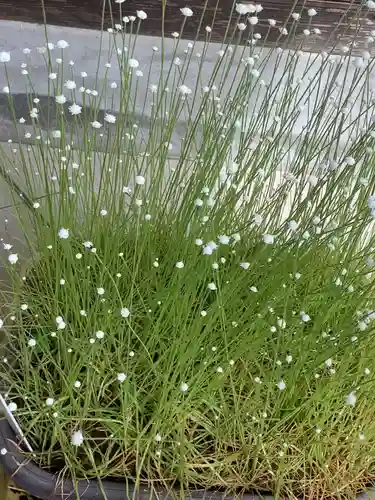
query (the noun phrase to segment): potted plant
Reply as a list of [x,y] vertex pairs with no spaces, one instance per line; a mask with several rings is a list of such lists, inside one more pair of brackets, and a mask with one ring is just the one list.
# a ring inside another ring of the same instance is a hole
[[[371,82],[373,59],[355,43],[327,43],[326,52],[303,54],[304,43],[321,32],[314,28],[316,11],[311,8],[292,13],[284,25],[267,18],[260,5],[236,4],[233,9],[223,44],[210,43],[214,22],[204,27],[204,10],[198,25],[204,41],[183,42],[183,28],[195,13],[188,7],[181,9],[181,31],[149,47],[151,67],[143,65],[138,29],[148,16],[142,11],[115,21],[100,42],[106,52],[94,75],[70,62],[69,41],[45,39],[47,44],[24,54],[29,107],[27,116],[19,116],[8,70],[13,56],[4,49],[0,54],[2,70],[9,80],[4,88],[19,139],[11,161],[4,145],[2,159],[15,198],[14,173],[22,180],[22,191],[30,209],[15,207],[28,245],[25,253],[17,242],[4,241],[3,257],[9,266],[13,288],[0,324],[6,339],[0,360],[6,409],[13,417],[13,431],[7,419],[0,424],[0,456],[4,467],[31,493],[42,498],[121,498],[141,494],[204,495],[198,491],[252,492],[321,497],[357,494],[372,482],[374,463],[374,352],[373,219],[375,215],[373,96]],[[44,59],[48,93],[42,101],[32,84],[32,58]],[[17,443],[17,424],[32,451]],[[375,6],[371,0],[356,13],[358,19]],[[258,22],[267,20],[266,36],[258,34]],[[266,41],[276,33],[277,43],[268,50]]]

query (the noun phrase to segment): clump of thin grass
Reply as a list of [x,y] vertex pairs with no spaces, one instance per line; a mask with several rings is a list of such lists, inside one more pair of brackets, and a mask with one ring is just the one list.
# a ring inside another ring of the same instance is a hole
[[[45,60],[49,83],[49,99],[56,111],[39,109],[29,86],[33,136],[41,135],[34,145],[17,144],[17,172],[8,163],[7,174],[18,175],[33,214],[27,226],[21,208],[18,215],[27,236],[29,255],[27,265],[19,268],[19,248],[4,244],[14,281],[13,298],[3,325],[8,341],[1,367],[9,402],[41,464],[77,477],[126,477],[185,489],[199,487],[270,491],[281,494],[315,496],[352,495],[373,479],[375,345],[372,337],[374,316],[372,268],[375,264],[373,242],[375,132],[372,120],[373,105],[370,76],[374,66],[366,51],[353,59],[352,45],[327,53],[305,55],[283,49],[282,27],[278,46],[269,50],[256,34],[255,13],[241,14],[245,6],[237,6],[232,13],[248,24],[233,31],[229,22],[226,40],[218,47],[210,43],[210,29],[198,49],[177,38],[172,43],[172,60],[167,64],[164,38],[159,57],[154,50],[150,69],[142,68],[137,58],[137,22],[125,20],[121,29],[102,37],[109,47],[106,57],[119,67],[116,86],[107,79],[107,67],[99,64],[96,80],[104,79],[103,90],[78,90],[88,77],[63,61],[69,60],[67,42],[57,42],[61,64],[55,65],[52,47],[37,50]],[[290,17],[293,37],[299,33],[298,17]],[[17,116],[9,81],[9,105],[16,121]],[[302,9],[312,29],[315,12]],[[39,126],[53,116],[53,130]],[[140,79],[146,79],[147,94],[142,95]],[[157,82],[152,69],[161,61]],[[211,57],[215,60],[208,75],[205,69]],[[189,11],[184,11],[182,26],[189,21]],[[41,186],[46,197],[38,199]]]

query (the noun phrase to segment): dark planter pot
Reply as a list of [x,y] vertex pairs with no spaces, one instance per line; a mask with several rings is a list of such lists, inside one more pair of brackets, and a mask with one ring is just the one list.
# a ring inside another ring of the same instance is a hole
[[[40,468],[25,456],[17,444],[18,438],[6,419],[1,419],[0,424],[0,450],[6,449],[7,453],[0,456],[0,462],[4,470],[14,481],[20,487],[33,496],[46,500],[125,500],[134,498],[138,500],[173,500],[179,497],[180,493],[176,491],[175,495],[165,490],[153,490],[142,488],[136,491],[130,482],[105,480],[80,480],[74,483],[69,479],[62,479],[57,475],[48,472]],[[201,490],[187,493],[185,497],[191,500],[223,500],[234,500],[234,497],[226,494]],[[272,496],[243,495],[243,500],[274,500]]]

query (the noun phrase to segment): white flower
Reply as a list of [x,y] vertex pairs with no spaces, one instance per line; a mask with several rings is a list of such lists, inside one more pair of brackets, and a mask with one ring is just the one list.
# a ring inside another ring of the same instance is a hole
[[277,384],[278,389],[281,391],[285,390],[286,388],[286,383],[282,380],[280,380]]
[[366,4],[367,8],[371,9],[375,9],[375,2],[372,0],[367,0]]
[[181,261],[180,261],[176,263],[175,267],[179,269],[185,268],[184,267],[184,263]]
[[34,338],[30,338],[32,339],[29,339],[28,344],[30,347],[34,347],[36,344],[36,340]]
[[216,370],[218,374],[219,373],[223,373],[223,368],[219,366]]
[[57,47],[61,49],[64,49],[69,47],[68,41],[67,43],[65,40],[59,40],[56,44]]
[[228,245],[230,241],[230,240],[229,236],[225,235],[220,235],[218,239],[219,239],[220,244],[224,245]]
[[18,254],[10,254],[8,257],[8,261],[13,265],[17,263],[18,259]]
[[103,209],[100,211],[100,215],[102,216],[106,216],[108,213],[109,212],[105,209]]
[[298,13],[293,12],[292,14],[292,18],[295,20],[299,20],[300,18],[300,14]]
[[312,17],[316,15],[317,15],[317,11],[315,9],[311,8],[312,9],[308,9],[308,16]]
[[57,77],[57,73],[50,73],[49,75],[49,79],[51,80],[55,80]]
[[98,129],[102,127],[102,124],[101,123],[97,121],[93,121],[92,123],[91,121],[91,126],[96,129]]
[[236,9],[237,13],[241,15],[245,15],[249,13],[250,12],[249,7],[247,4],[243,4],[239,3],[240,4],[236,4]]
[[0,61],[1,63],[5,63],[10,61],[10,53],[8,52],[3,51],[1,52],[0,53]]
[[52,406],[54,403],[54,398],[50,397],[46,399],[46,406]]
[[286,358],[285,357],[287,363],[289,364],[291,363],[293,358],[292,359],[292,355],[287,355]]
[[310,34],[310,30],[306,29],[305,30],[304,28],[303,33],[305,36],[309,36]]
[[288,226],[291,231],[296,231],[298,227],[298,223],[294,220],[290,220],[288,223]]
[[257,293],[258,291],[257,287],[253,286],[252,286],[248,288],[250,289],[249,290],[253,292],[253,293]]
[[357,398],[355,393],[354,391],[350,393],[346,396],[346,404],[353,407],[355,406]]
[[205,29],[207,33],[209,33],[213,30],[212,29],[210,26],[206,26]]
[[237,26],[240,31],[244,31],[246,28],[246,24],[244,23],[239,23]]
[[213,291],[217,290],[217,287],[215,283],[212,282],[208,284],[207,287],[209,290]]
[[120,310],[120,315],[124,318],[128,318],[130,315],[130,310],[127,308],[125,307]]
[[365,321],[359,321],[358,323],[358,327],[360,331],[362,331],[366,330],[368,325],[367,324]]
[[74,116],[75,115],[79,115],[82,111],[82,107],[75,103],[73,103],[68,109],[70,113]]
[[241,264],[240,262],[240,267],[246,270],[248,270],[250,266],[250,263],[248,262],[242,262]]
[[185,96],[185,95],[189,95],[193,92],[192,91],[190,88],[183,84],[184,85],[180,85],[178,90],[179,90],[180,93]]
[[107,113],[106,114],[104,118],[105,121],[109,123],[114,124],[116,121],[116,117],[114,115]]
[[61,131],[59,130],[54,130],[56,131],[52,131],[52,137],[58,139],[62,138],[61,137]]
[[180,391],[184,393],[187,392],[189,387],[187,383],[183,382],[180,385]]
[[97,290],[97,294],[101,296],[102,295],[104,295],[105,291],[103,287],[98,287]]
[[332,358],[328,358],[325,362],[325,366],[328,368],[331,368],[333,363]]
[[263,220],[263,216],[259,214],[255,214],[253,218],[253,222],[258,226],[260,226],[262,224]]
[[77,380],[78,381],[75,381],[73,385],[74,385],[75,388],[80,388],[81,386],[81,382]]
[[203,206],[204,203],[202,199],[198,198],[195,201],[195,205],[196,207],[200,207]]
[[93,243],[90,241],[85,241],[83,244],[85,248],[89,249],[93,247]]
[[32,108],[31,112],[30,113],[30,117],[36,119],[38,118],[38,112],[37,108]]
[[258,22],[258,17],[254,16],[250,16],[248,20],[251,25],[256,25]]
[[64,330],[66,326],[66,323],[64,321],[60,321],[57,325],[57,329],[60,330]]
[[128,61],[128,64],[130,68],[135,68],[139,67],[139,63],[136,59],[132,58],[131,57]]
[[106,334],[102,331],[100,330],[96,332],[95,335],[97,339],[103,339],[105,335]]
[[65,285],[66,282],[65,279],[61,278],[59,282],[61,286],[62,285]]
[[13,412],[17,410],[17,404],[14,402],[10,402],[7,407],[10,412]]
[[138,18],[142,20],[145,20],[147,17],[147,13],[142,10],[137,10],[136,13]]
[[274,19],[268,19],[268,21],[269,25],[273,27],[276,26],[276,20]]
[[135,177],[135,183],[138,185],[144,185],[145,183],[145,177],[144,177],[140,175],[139,175]]
[[67,80],[64,85],[68,90],[72,90],[76,88],[76,84],[75,82],[71,80]]
[[301,311],[300,316],[301,316],[301,320],[304,322],[309,322],[311,320],[310,316],[303,311]]
[[80,73],[80,75],[83,79],[84,78],[88,76],[86,72],[85,73],[84,71]]
[[[84,438],[83,434],[81,430],[78,430],[73,433],[71,437],[71,444],[75,446],[79,446],[83,444]],[[114,0],[117,1],[119,0]]]
[[61,228],[58,233],[59,238],[61,239],[65,239],[69,238],[69,229],[63,228]]
[[263,240],[265,244],[273,244],[274,242],[275,235],[274,237],[274,235],[266,234],[263,236]]
[[120,383],[124,382],[127,378],[127,374],[122,372],[121,372],[117,374],[117,379]]
[[7,449],[5,448],[1,448],[0,453],[0,454],[4,456],[5,455],[7,454]]
[[193,15],[193,11],[189,8],[187,7],[183,7],[185,8],[180,8],[181,13],[186,17],[191,17]]
[[65,96],[63,95],[57,95],[55,98],[56,103],[61,104],[67,103],[66,102],[67,100]]
[[5,94],[9,94],[10,92],[10,90],[8,86],[4,86],[2,90]]
[[202,250],[203,255],[212,255],[213,251],[212,247],[209,245],[205,245]]

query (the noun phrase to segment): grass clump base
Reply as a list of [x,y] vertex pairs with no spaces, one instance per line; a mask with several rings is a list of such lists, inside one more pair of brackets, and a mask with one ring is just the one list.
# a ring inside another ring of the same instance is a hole
[[[228,34],[236,16],[245,16],[246,31],[239,25],[216,53],[212,74],[204,74],[204,57],[211,46],[207,29],[194,86],[184,84],[192,59],[191,47],[175,37],[173,61],[156,83],[149,80],[141,118],[137,104],[138,81],[137,36],[126,20],[122,29],[104,36],[119,70],[116,87],[107,81],[107,64],[97,74],[110,89],[87,99],[79,97],[77,81],[86,77],[67,62],[68,42],[57,42],[61,62],[55,67],[51,45],[37,56],[45,57],[50,97],[57,109],[55,129],[45,131],[39,124],[43,109],[30,110],[30,122],[40,137],[33,147],[18,142],[16,172],[22,171],[31,212],[18,211],[30,253],[4,242],[4,251],[13,279],[12,298],[2,324],[8,341],[0,364],[10,407],[36,451],[38,463],[75,478],[117,477],[184,490],[204,487],[237,491],[271,491],[276,494],[310,497],[351,497],[374,479],[374,380],[375,366],[373,278],[374,157],[375,135],[370,77],[374,65],[365,52],[358,56],[343,48],[337,53],[309,54],[302,66],[300,53],[284,50],[281,37],[279,46],[269,51],[254,31],[255,21],[236,6],[228,26]],[[185,123],[176,158],[169,157],[181,120]],[[277,65],[270,78],[263,80],[270,59]],[[2,161],[11,175],[13,165],[3,149]],[[9,80],[9,106],[18,122]],[[298,33],[298,18],[291,16],[292,36]],[[314,12],[305,11],[310,27]],[[182,27],[191,14],[184,9]],[[6,70],[9,56],[0,54]],[[40,184],[47,196],[38,199]],[[145,115],[151,126],[142,128]],[[121,109],[114,109],[117,95]]]

